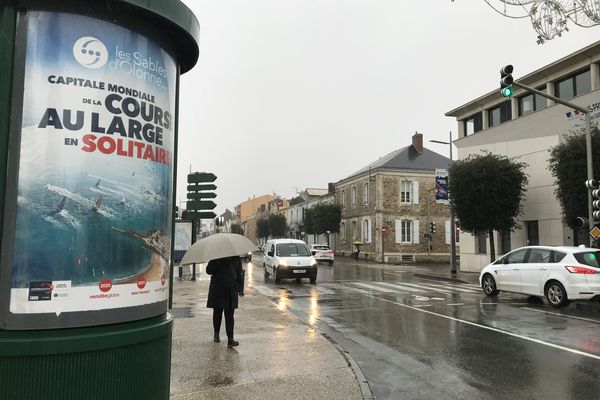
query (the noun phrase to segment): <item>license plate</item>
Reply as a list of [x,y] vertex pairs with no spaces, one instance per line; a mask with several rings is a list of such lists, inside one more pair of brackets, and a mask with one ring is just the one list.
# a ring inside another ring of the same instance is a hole
[[306,270],[304,269],[297,269],[292,271],[295,273],[306,273]]

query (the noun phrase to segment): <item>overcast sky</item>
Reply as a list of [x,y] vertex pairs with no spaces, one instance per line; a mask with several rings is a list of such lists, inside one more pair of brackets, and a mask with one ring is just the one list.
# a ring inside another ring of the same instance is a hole
[[447,140],[450,129],[457,138],[456,120],[443,116],[446,112],[498,87],[499,68],[512,62],[516,79],[600,39],[600,27],[585,29],[571,24],[569,33],[539,46],[529,19],[510,19],[499,15],[481,0],[267,0],[182,0],[195,13],[200,23],[200,57],[196,66],[181,77],[177,201],[185,201],[187,174],[190,170],[212,172],[217,175],[217,214],[253,196],[276,193],[288,199],[307,187],[327,188],[327,183],[340,180],[391,151],[409,145],[414,131],[423,132],[425,147],[448,157],[448,146],[429,143],[430,139]]

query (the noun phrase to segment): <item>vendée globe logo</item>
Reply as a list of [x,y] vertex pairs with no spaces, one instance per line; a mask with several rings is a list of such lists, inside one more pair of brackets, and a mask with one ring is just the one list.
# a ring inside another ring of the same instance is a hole
[[97,38],[90,36],[85,36],[76,41],[73,46],[73,54],[76,60],[84,67],[92,69],[97,69],[103,67],[108,60],[108,51],[105,45]]

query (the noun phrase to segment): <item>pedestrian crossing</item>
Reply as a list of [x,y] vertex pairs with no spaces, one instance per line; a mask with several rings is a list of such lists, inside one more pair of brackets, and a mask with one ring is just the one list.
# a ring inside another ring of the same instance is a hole
[[305,283],[297,284],[284,284],[254,283],[251,287],[259,293],[270,298],[275,298],[292,295],[295,297],[307,297],[337,295],[352,292],[366,294],[374,294],[374,293],[391,295],[396,294],[419,295],[429,295],[446,296],[456,294],[469,294],[484,295],[480,287],[474,284],[434,281],[413,281],[409,282],[399,281],[371,281],[367,282],[363,281],[338,281],[333,282],[318,283],[315,285]]

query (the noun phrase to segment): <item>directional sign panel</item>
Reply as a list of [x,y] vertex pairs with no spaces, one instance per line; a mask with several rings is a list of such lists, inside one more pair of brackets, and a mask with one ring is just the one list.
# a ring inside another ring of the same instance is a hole
[[188,174],[187,182],[190,183],[195,183],[214,182],[217,178],[217,176],[212,173],[202,172],[194,172],[196,173]]
[[199,200],[209,198],[215,198],[217,197],[216,193],[212,192],[200,192],[196,193],[187,193],[187,199],[190,200]]
[[215,213],[210,211],[200,212],[193,212],[189,211],[185,210],[187,211],[183,211],[182,219],[185,220],[207,219],[212,219],[216,217]]
[[207,200],[209,201],[187,201],[187,206],[185,207],[189,210],[210,210],[214,209],[217,205],[213,201]]
[[218,187],[217,186],[213,184],[209,184],[201,185],[196,184],[194,185],[188,185],[187,188],[188,191],[192,191],[209,190],[214,190]]

